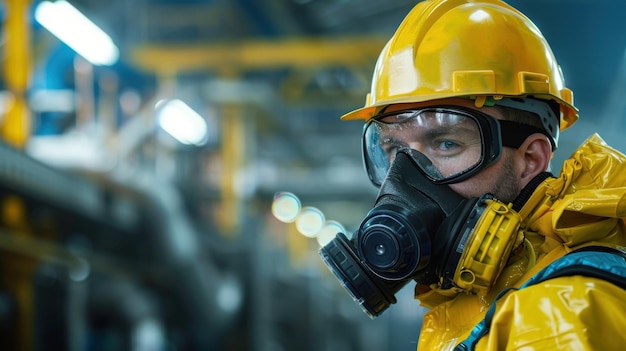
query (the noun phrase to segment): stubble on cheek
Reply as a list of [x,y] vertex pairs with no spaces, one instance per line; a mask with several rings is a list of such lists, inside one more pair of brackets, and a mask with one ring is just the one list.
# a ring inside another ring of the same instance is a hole
[[466,198],[479,197],[487,193],[494,195],[499,200],[505,203],[513,202],[519,194],[521,190],[521,181],[516,175],[514,166],[513,157],[511,153],[504,152],[498,169],[487,169],[473,177],[463,182],[456,184],[451,184],[450,187],[456,192]]

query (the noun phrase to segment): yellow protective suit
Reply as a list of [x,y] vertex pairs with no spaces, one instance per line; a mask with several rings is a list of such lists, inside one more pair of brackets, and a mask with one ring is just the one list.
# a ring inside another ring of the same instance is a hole
[[[594,134],[565,162],[558,178],[549,178],[542,182],[521,210],[522,226],[526,239],[524,247],[511,257],[489,293],[484,296],[472,295],[453,290],[444,291],[434,286],[427,292],[418,293],[420,287],[416,287],[416,299],[431,310],[425,314],[417,350],[451,350],[469,335],[473,327],[484,318],[486,311],[500,291],[508,287],[518,287],[543,268],[574,249],[590,245],[600,245],[618,247],[626,246],[626,156],[607,146],[599,136]],[[499,299],[489,333],[479,340],[475,350],[626,350],[626,290],[600,279],[583,276],[571,276],[553,279],[518,290],[514,290]]]

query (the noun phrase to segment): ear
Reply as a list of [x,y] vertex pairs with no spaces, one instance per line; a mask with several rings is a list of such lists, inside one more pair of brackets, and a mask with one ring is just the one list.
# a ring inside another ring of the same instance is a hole
[[524,188],[532,179],[540,173],[549,169],[550,162],[552,155],[552,150],[551,145],[548,139],[545,135],[538,133],[529,136],[520,147],[516,150],[517,170]]

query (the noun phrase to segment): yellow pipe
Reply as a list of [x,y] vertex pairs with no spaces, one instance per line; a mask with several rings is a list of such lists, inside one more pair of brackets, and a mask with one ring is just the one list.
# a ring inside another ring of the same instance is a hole
[[[33,287],[36,262],[30,258],[13,253],[3,251],[0,255],[0,263],[4,268],[0,278],[3,289],[7,290],[17,303],[19,315],[16,322],[12,325],[12,339],[9,343],[14,343],[17,349],[28,351],[33,349],[33,341],[35,337],[34,324],[35,324]],[[0,199],[0,222],[4,230],[8,230],[9,234],[0,234],[1,236],[9,235],[22,238],[28,238],[32,237],[27,218],[26,206],[23,200],[16,196],[7,196]]]
[[327,65],[370,65],[376,59],[387,39],[376,36],[331,38],[320,39],[310,38],[290,39],[270,41],[253,41],[238,43],[207,45],[140,46],[132,52],[131,57],[135,64],[141,68],[151,71],[159,71],[171,69],[174,62],[178,70],[207,69],[221,70],[225,67],[234,66],[241,70],[250,69],[264,69],[286,67],[317,67]]
[[9,103],[6,113],[0,125],[0,135],[4,140],[18,148],[23,148],[27,142],[30,135],[30,112],[26,98],[26,94],[29,83],[31,66],[30,47],[30,30],[28,16],[30,0],[6,0],[8,15],[4,25],[4,29],[7,40],[5,47],[5,58],[3,67],[5,80],[8,90],[13,96]]
[[[8,107],[0,123],[0,138],[18,148],[24,149],[30,135],[30,110],[27,103],[26,94],[28,89],[31,71],[29,12],[30,0],[8,0],[5,2],[8,15],[5,20],[3,29],[7,39],[4,52],[3,73],[6,86],[12,96],[7,102]],[[19,349],[27,351],[33,349],[34,332],[33,299],[33,277],[35,265],[32,260],[11,255],[5,253],[2,257],[2,265],[9,268],[0,277],[3,281],[3,286],[13,295],[17,302],[19,313],[18,321],[14,326],[13,341]],[[2,204],[3,225],[11,227],[23,226],[25,221],[23,205],[18,198],[8,197]]]
[[221,108],[222,133],[221,156],[222,161],[221,188],[222,205],[221,222],[222,229],[226,235],[234,235],[237,231],[239,227],[239,218],[242,213],[240,194],[241,189],[236,188],[241,185],[236,181],[243,169],[245,154],[245,126],[242,119],[242,108],[234,104],[224,104]]

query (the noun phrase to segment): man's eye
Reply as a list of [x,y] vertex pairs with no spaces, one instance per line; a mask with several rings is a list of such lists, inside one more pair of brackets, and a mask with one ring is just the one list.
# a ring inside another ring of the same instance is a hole
[[459,145],[457,142],[450,140],[443,140],[438,142],[434,144],[436,145],[437,149],[442,150],[452,150],[459,147]]

